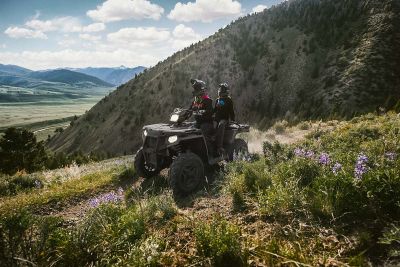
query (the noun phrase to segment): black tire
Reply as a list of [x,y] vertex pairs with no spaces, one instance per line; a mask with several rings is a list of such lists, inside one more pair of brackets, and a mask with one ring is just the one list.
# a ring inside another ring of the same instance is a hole
[[160,170],[150,169],[150,168],[146,166],[145,158],[144,157],[143,150],[141,149],[140,148],[136,154],[134,161],[134,167],[137,173],[140,177],[149,178],[153,177],[159,174]]
[[179,197],[183,197],[188,195],[196,191],[205,180],[205,172],[203,163],[200,157],[193,153],[183,153],[178,156],[173,162],[170,167],[169,176],[170,186],[172,189],[174,196]]
[[229,160],[232,161],[234,157],[234,153],[240,153],[247,154],[248,152],[248,146],[246,142],[242,139],[235,139],[233,144],[232,144],[231,148],[229,152]]

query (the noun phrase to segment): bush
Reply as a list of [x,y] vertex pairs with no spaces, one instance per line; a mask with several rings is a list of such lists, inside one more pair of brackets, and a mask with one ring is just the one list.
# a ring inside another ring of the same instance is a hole
[[227,222],[227,221],[220,218],[214,218],[211,224],[201,223],[197,225],[194,231],[196,239],[196,246],[199,254],[210,259],[213,266],[244,266],[246,263],[247,256],[242,247],[240,229],[236,226]]
[[311,123],[309,122],[303,121],[305,122],[300,122],[302,123],[298,124],[298,128],[301,130],[309,130],[311,127]]
[[34,188],[39,188],[43,187],[43,182],[42,177],[36,174],[18,174],[14,176],[0,176],[0,196],[7,196],[16,195],[17,193],[27,191]]
[[276,134],[283,134],[285,131],[288,125],[288,122],[286,121],[282,121],[280,122],[276,122],[273,127],[274,130]]

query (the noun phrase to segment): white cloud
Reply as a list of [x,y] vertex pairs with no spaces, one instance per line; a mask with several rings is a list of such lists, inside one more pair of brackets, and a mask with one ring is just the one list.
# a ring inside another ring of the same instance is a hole
[[105,28],[105,24],[103,23],[94,23],[87,26],[83,27],[82,26],[82,31],[85,32],[99,32],[104,30]]
[[258,13],[263,11],[268,7],[265,5],[258,5],[256,6],[252,9],[253,13]]
[[193,29],[182,24],[178,24],[174,29],[172,33],[173,38],[172,41],[172,45],[174,49],[178,50],[188,46],[202,39],[201,35],[197,34]]
[[153,43],[164,41],[168,40],[170,36],[170,32],[168,30],[151,27],[139,27],[135,28],[125,28],[121,29],[117,32],[108,34],[107,37],[108,41],[115,43],[126,44],[135,46],[136,45],[143,46],[147,46]]
[[58,45],[62,47],[70,47],[76,44],[77,42],[75,40],[71,39],[66,39],[58,41]]
[[79,37],[84,40],[94,42],[100,41],[101,40],[101,36],[97,36],[85,33],[83,34],[79,34]]
[[18,27],[8,27],[5,31],[4,33],[8,35],[9,37],[17,39],[19,38],[38,39],[47,39],[47,37],[43,32],[29,29]]
[[115,49],[111,51],[76,50],[66,49],[59,51],[40,51],[42,52],[26,51],[17,53],[5,52],[0,52],[0,61],[4,64],[14,64],[26,67],[35,70],[65,67],[86,67],[90,66],[97,67],[105,66],[108,67],[124,65],[127,66],[135,66],[142,65],[149,66],[158,62],[160,55],[149,53],[143,53],[143,51],[137,51],[129,49]]
[[0,47],[1,48],[5,49],[6,47],[7,49],[7,45],[5,44],[1,44]]
[[104,23],[94,23],[86,26],[82,26],[78,18],[67,16],[63,17],[56,18],[49,20],[40,20],[36,18],[29,21],[25,23],[26,26],[34,30],[42,32],[48,32],[60,30],[64,32],[97,32],[101,31],[105,29]]
[[178,2],[168,15],[168,18],[173,20],[180,21],[188,22],[193,21],[212,22],[214,20],[227,17],[237,16],[241,14],[242,10],[241,5],[238,1],[230,0],[197,0],[194,2],[189,2],[185,4]]
[[164,12],[164,10],[161,6],[154,4],[147,0],[106,0],[103,4],[99,6],[94,10],[89,10],[86,15],[96,21],[105,22],[109,22],[125,20],[132,19],[140,20],[141,19],[150,19],[159,20]]

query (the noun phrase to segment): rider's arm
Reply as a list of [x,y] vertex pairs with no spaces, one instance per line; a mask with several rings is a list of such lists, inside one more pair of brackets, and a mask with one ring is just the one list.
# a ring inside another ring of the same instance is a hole
[[210,99],[206,99],[204,102],[205,107],[204,110],[205,110],[204,115],[207,116],[212,116],[213,112],[212,100]]

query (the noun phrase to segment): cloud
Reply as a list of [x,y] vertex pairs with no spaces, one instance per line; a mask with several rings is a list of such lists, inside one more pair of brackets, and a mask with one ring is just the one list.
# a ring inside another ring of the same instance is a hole
[[159,20],[164,12],[164,10],[161,6],[154,4],[147,0],[106,0],[103,4],[97,7],[97,9],[88,11],[87,15],[95,21],[105,22],[109,22],[133,19],[139,20],[144,19],[150,19]]
[[46,32],[57,31],[59,30],[65,32],[97,32],[101,31],[105,29],[104,23],[94,23],[86,26],[82,26],[78,18],[68,16],[64,17],[55,18],[50,20],[40,20],[36,18],[29,21],[25,23],[26,26],[34,30],[42,32]]
[[263,11],[268,7],[265,5],[258,5],[256,6],[252,9],[253,13],[258,13]]
[[197,0],[194,2],[189,2],[185,4],[178,2],[168,15],[168,18],[172,20],[188,22],[193,21],[211,22],[214,20],[227,17],[237,16],[241,14],[242,10],[241,5],[238,1],[230,0]]
[[79,37],[84,40],[94,42],[100,41],[101,40],[101,36],[97,36],[85,33],[83,34],[79,34]]
[[75,40],[71,39],[66,39],[58,41],[58,45],[62,47],[70,47],[76,44],[77,42]]
[[4,49],[8,47],[7,46],[6,44],[0,44],[0,48]]
[[182,24],[178,24],[174,29],[172,33],[173,38],[172,41],[172,45],[174,49],[178,50],[188,46],[202,39],[201,35],[197,34],[193,29]]
[[170,36],[169,30],[152,27],[138,27],[136,28],[124,28],[114,33],[107,34],[107,40],[113,43],[126,44],[134,46],[136,45],[143,46],[147,46],[153,43],[160,42],[168,40]]
[[123,65],[128,66],[136,66],[143,65],[148,66],[154,64],[159,60],[159,56],[151,53],[144,53],[141,51],[136,51],[129,49],[116,49],[112,51],[91,51],[66,49],[59,51],[43,51],[39,52],[33,51],[27,51],[15,53],[9,52],[0,52],[0,62],[7,64],[14,64],[26,67],[35,70],[65,67],[86,67],[90,66],[95,67],[102,67],[100,66],[110,67]]
[[20,27],[8,27],[5,31],[4,33],[8,35],[10,37],[16,39],[20,38],[35,39],[47,39],[47,37],[43,32],[29,29]]

